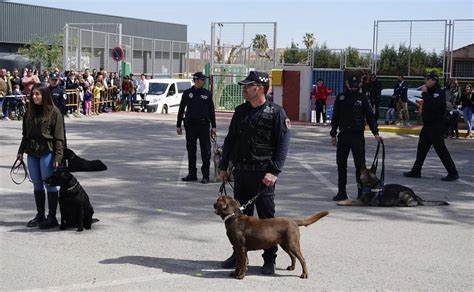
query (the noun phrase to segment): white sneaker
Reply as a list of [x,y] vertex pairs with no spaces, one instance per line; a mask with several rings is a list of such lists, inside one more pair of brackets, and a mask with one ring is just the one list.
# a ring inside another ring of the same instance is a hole
[[6,120],[6,121],[10,120],[10,118],[6,116],[2,118],[4,119],[2,120]]

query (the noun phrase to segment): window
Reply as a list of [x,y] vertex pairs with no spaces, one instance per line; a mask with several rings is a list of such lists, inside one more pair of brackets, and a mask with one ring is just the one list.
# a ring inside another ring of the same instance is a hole
[[177,82],[178,89],[178,93],[182,93],[187,89],[188,89],[192,86],[191,83],[192,82],[186,81],[184,82]]
[[160,95],[164,93],[166,90],[168,86],[168,83],[150,83],[149,85],[149,89],[148,94]]

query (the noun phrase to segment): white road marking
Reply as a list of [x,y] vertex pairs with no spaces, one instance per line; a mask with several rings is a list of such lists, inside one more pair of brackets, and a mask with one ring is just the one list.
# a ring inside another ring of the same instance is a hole
[[298,162],[322,183],[329,189],[335,193],[336,195],[337,191],[337,186],[336,186],[332,183],[322,174],[313,168],[306,162],[296,159]]

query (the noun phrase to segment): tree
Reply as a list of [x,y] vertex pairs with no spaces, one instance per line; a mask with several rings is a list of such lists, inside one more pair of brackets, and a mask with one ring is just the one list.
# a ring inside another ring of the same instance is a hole
[[314,64],[316,68],[340,68],[341,64],[340,59],[340,55],[338,55],[327,47],[326,43],[324,43],[320,46],[316,45],[314,52]]
[[252,48],[257,51],[258,56],[264,58],[271,59],[271,57],[269,53],[269,47],[268,43],[267,36],[266,34],[256,34],[253,40],[252,41]]
[[307,56],[306,52],[302,51],[299,49],[297,44],[292,41],[290,48],[287,48],[284,53],[283,62],[281,63],[290,64],[302,64],[307,63]]
[[307,50],[309,50],[313,48],[315,41],[314,34],[312,33],[305,33],[304,37],[303,38],[303,43]]
[[63,41],[64,37],[62,33],[57,34],[53,34],[48,37],[42,37],[38,35],[34,35],[32,39],[26,44],[22,47],[19,48],[18,53],[28,58],[33,62],[41,65],[47,68],[51,68],[56,67],[63,68]]

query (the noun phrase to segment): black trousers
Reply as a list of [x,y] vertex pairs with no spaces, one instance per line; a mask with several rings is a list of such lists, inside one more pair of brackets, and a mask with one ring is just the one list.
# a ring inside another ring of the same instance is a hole
[[360,171],[363,166],[365,166],[366,161],[365,158],[365,140],[363,132],[341,132],[338,136],[336,159],[337,160],[338,178],[338,193],[346,193],[347,175],[347,162],[350,150],[352,152],[353,158],[356,171],[356,181],[360,186]]
[[319,123],[320,119],[321,115],[322,117],[323,123],[326,123],[326,101],[324,100],[316,100],[315,104],[316,116],[316,123]]
[[201,151],[202,165],[201,169],[203,177],[209,179],[210,160],[211,154],[210,129],[209,122],[185,122],[186,140],[186,146],[188,157],[188,174],[191,176],[197,176],[196,161],[197,141],[199,138],[200,147]]
[[[266,172],[262,171],[252,171],[234,170],[234,198],[239,201],[241,205],[245,204],[259,192],[265,188],[265,186],[262,182]],[[255,205],[259,219],[275,218],[275,209],[274,196],[275,186],[267,188],[257,199],[254,203],[250,205],[243,211],[245,215],[253,216]],[[275,259],[278,248],[279,247],[275,246],[271,248],[264,250],[263,257],[265,261],[272,261]]]
[[419,136],[419,141],[418,143],[416,160],[411,171],[416,173],[420,173],[425,159],[432,145],[441,161],[449,174],[458,174],[454,162],[451,157],[449,152],[444,142],[443,131],[443,125],[425,125],[422,129]]

